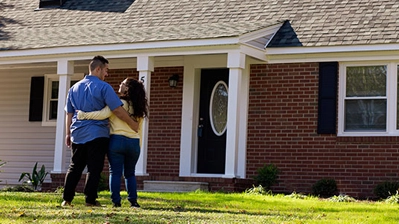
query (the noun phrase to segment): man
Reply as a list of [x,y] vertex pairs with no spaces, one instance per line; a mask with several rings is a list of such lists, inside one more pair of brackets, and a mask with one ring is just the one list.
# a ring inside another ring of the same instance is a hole
[[116,116],[127,123],[132,130],[138,131],[138,123],[131,119],[128,113],[122,107],[123,104],[111,86],[104,81],[108,74],[108,60],[101,56],[95,56],[92,60],[89,65],[90,74],[70,88],[67,98],[65,109],[67,113],[66,118],[66,135],[65,142],[67,146],[72,148],[72,153],[71,162],[65,178],[63,198],[62,206],[70,206],[75,194],[76,187],[86,166],[87,166],[87,173],[84,191],[85,196],[86,206],[101,206],[97,200],[97,189],[99,184],[100,176],[104,166],[105,155],[108,150],[109,140],[109,130],[108,119],[104,120],[76,120],[76,110],[87,111],[85,112],[100,110],[106,106],[108,106]]

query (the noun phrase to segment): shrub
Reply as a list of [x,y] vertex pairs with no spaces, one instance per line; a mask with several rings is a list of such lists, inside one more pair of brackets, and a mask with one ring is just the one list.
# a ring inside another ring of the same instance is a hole
[[374,194],[378,196],[380,198],[386,199],[387,198],[390,196],[395,195],[399,188],[399,182],[397,182],[385,181],[385,182],[378,184],[374,189]]
[[266,191],[271,189],[270,188],[273,184],[277,183],[277,180],[279,172],[278,168],[274,165],[272,164],[268,164],[270,165],[265,165],[264,167],[260,168],[257,170],[258,174],[259,175],[255,176],[254,180],[266,190]]
[[335,180],[333,179],[322,179],[318,181],[312,186],[312,194],[316,196],[326,198],[334,196],[338,191],[337,185]]

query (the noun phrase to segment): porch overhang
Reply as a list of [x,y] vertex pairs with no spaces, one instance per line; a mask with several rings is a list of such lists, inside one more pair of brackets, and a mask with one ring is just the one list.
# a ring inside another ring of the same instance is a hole
[[365,45],[343,46],[310,47],[284,47],[266,48],[266,58],[267,63],[290,63],[313,62],[340,61],[360,61],[383,60],[399,60],[399,44],[381,44],[379,45]]
[[0,51],[0,65],[24,64],[31,63],[40,63],[53,62],[59,59],[65,59],[78,61],[91,59],[95,55],[100,54],[105,56],[109,59],[118,58],[135,58],[143,55],[152,57],[163,56],[201,55],[212,54],[222,54],[237,50],[249,56],[261,61],[266,61],[265,48],[274,35],[281,27],[282,23],[251,32],[246,33],[241,35],[203,39],[169,40],[171,41],[153,41],[117,44],[91,45],[79,46],[59,47],[13,50],[6,50]]

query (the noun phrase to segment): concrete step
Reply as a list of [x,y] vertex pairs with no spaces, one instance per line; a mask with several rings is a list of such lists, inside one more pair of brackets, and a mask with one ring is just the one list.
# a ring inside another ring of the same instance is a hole
[[194,191],[199,189],[200,190],[208,191],[208,186],[209,184],[205,182],[195,182],[175,181],[143,181],[143,191],[156,192],[187,192]]

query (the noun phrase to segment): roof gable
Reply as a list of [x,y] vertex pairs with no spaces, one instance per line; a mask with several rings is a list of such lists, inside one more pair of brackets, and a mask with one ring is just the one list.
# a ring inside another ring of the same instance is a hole
[[268,47],[292,47],[303,46],[301,42],[299,40],[296,34],[289,21],[285,21],[284,23],[267,46]]

